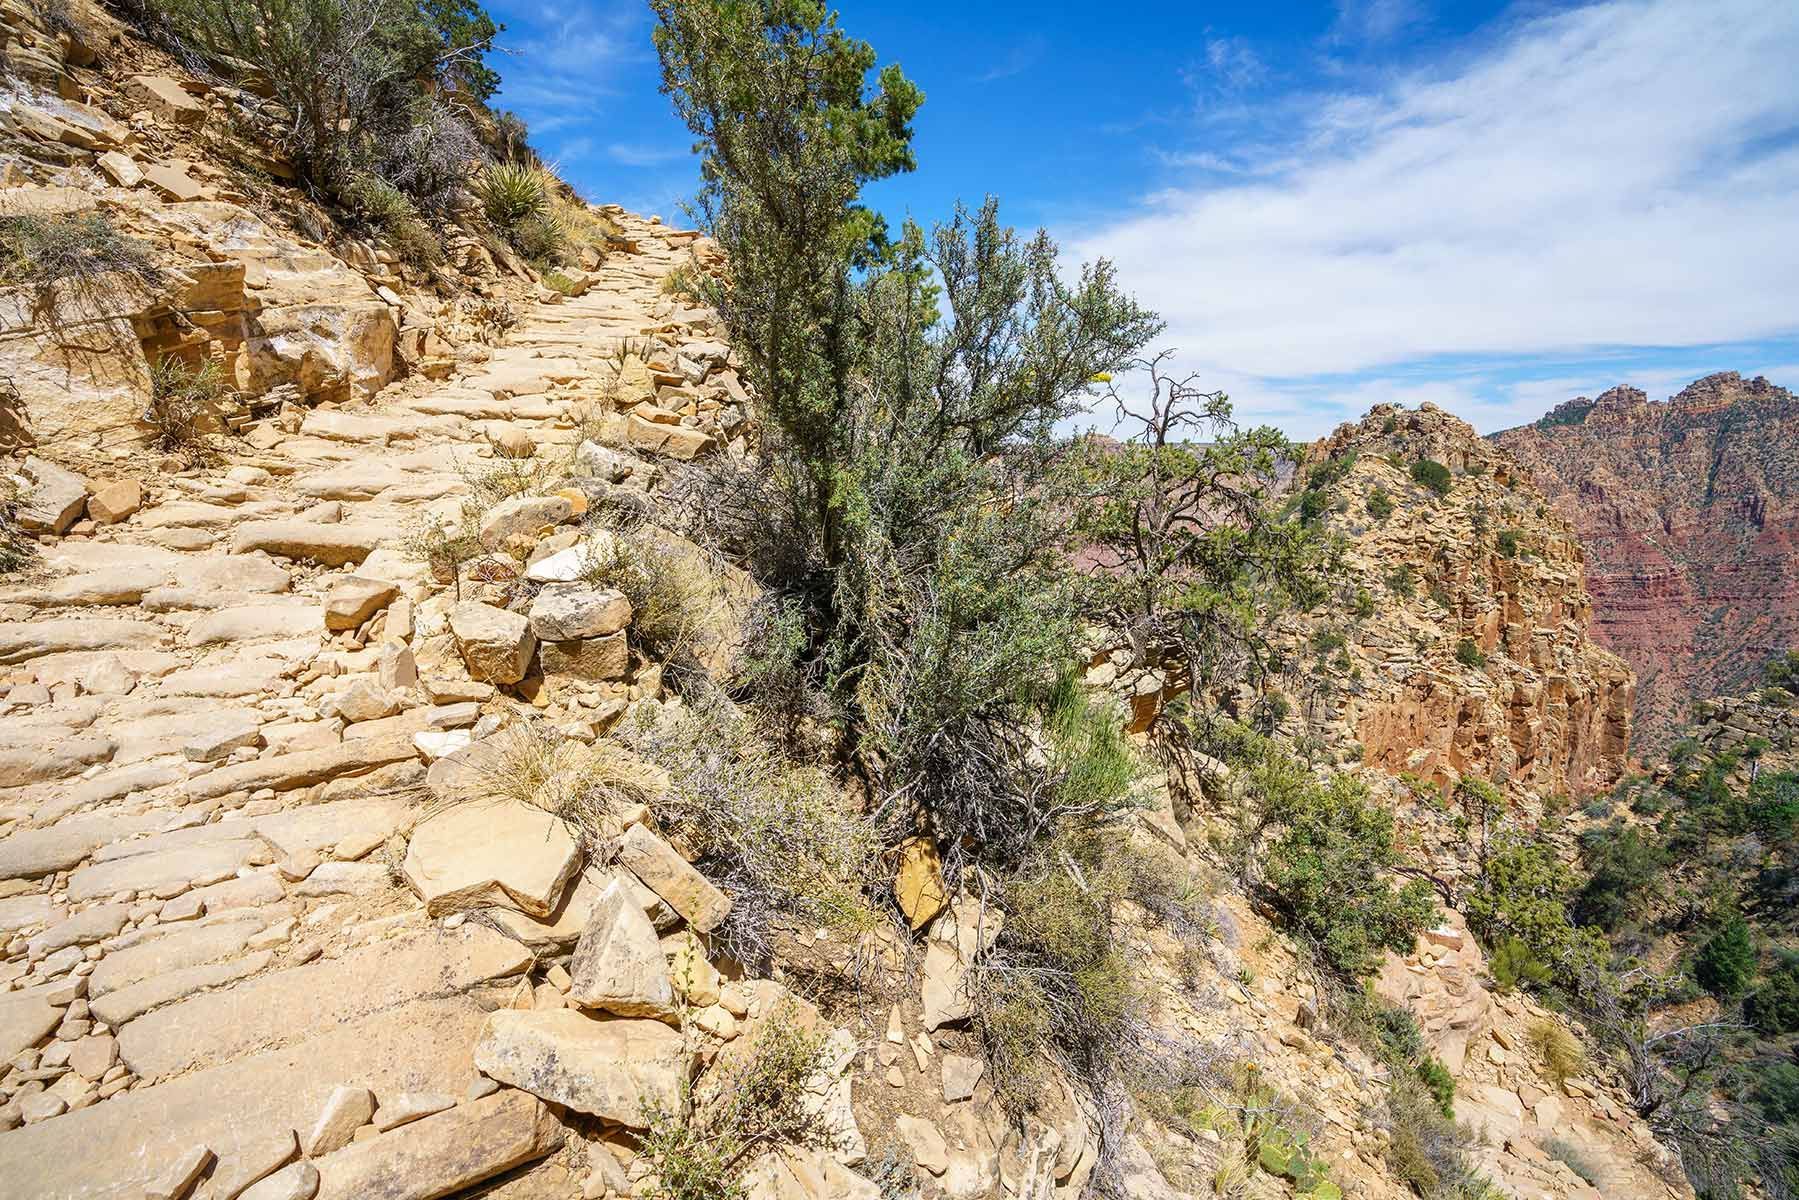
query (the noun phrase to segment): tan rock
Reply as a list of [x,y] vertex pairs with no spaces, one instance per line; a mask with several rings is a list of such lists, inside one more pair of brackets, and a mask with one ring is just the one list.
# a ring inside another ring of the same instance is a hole
[[631,605],[623,594],[611,589],[579,583],[552,583],[546,585],[533,600],[529,616],[533,633],[544,642],[559,642],[611,636],[626,628],[632,619]]
[[402,1093],[383,1100],[373,1118],[374,1129],[383,1132],[411,1123],[454,1106],[456,1097],[443,1093]]
[[545,675],[595,682],[623,679],[629,672],[629,654],[626,633],[620,632],[610,636],[558,642],[541,642],[539,660]]
[[942,1094],[946,1102],[957,1102],[971,1097],[984,1071],[984,1063],[981,1059],[946,1054],[942,1061]]
[[631,1019],[598,1020],[569,1008],[546,1011],[499,1010],[489,1015],[475,1050],[475,1063],[483,1073],[542,1098],[634,1128],[647,1125],[646,1105],[673,1112],[687,1068],[681,1034],[658,1021]]
[[933,841],[925,837],[912,837],[901,843],[898,848],[900,859],[894,882],[896,900],[914,931],[924,927],[942,911],[949,899],[942,876],[941,861]]
[[274,556],[314,562],[332,567],[360,563],[370,555],[381,538],[393,532],[387,526],[349,522],[323,523],[292,519],[246,521],[233,530],[231,552],[241,554],[261,549]]
[[483,515],[479,527],[479,537],[482,544],[492,550],[502,549],[511,538],[518,536],[534,537],[544,528],[558,525],[572,516],[573,508],[566,498],[558,496],[536,496],[520,495],[501,500]]
[[304,1149],[308,1156],[316,1158],[348,1145],[358,1128],[368,1123],[374,1112],[375,1104],[372,1092],[364,1087],[340,1086],[331,1094],[317,1120],[304,1140]]
[[626,1016],[666,1016],[676,1010],[669,966],[652,924],[622,880],[615,880],[599,895],[571,959],[570,997],[580,1006]]
[[110,150],[97,156],[96,163],[109,178],[119,187],[132,188],[143,181],[143,172],[137,161],[119,150]]
[[324,605],[324,620],[327,630],[338,631],[355,629],[392,602],[399,593],[399,588],[390,582],[351,575],[340,579],[333,584],[327,594]]
[[162,75],[140,75],[131,76],[127,82],[127,91],[159,118],[177,125],[197,126],[205,122],[206,108],[202,103],[189,94],[174,80]]
[[620,839],[619,861],[701,933],[711,932],[730,914],[731,902],[721,891],[690,865],[665,841],[640,824],[631,826]]
[[315,1200],[320,1184],[320,1175],[316,1165],[303,1161],[287,1165],[254,1184],[240,1196],[240,1200]]
[[403,866],[404,877],[425,902],[432,917],[492,904],[514,907],[538,917],[547,917],[559,904],[565,887],[580,865],[580,848],[567,822],[543,810],[514,801],[466,801],[427,818],[414,830]]
[[17,526],[28,532],[45,532],[61,535],[81,517],[88,498],[86,481],[74,473],[35,456],[28,456],[19,464],[16,473],[22,500],[16,511]]
[[169,200],[177,202],[196,201],[205,195],[205,189],[187,174],[185,164],[171,161],[155,163],[144,169],[145,182]]
[[947,1169],[949,1164],[947,1148],[942,1134],[934,1124],[929,1121],[901,1113],[895,1120],[895,1132],[911,1151],[918,1165],[933,1175],[942,1175]]
[[350,1147],[319,1161],[318,1200],[430,1200],[461,1193],[479,1183],[556,1150],[563,1142],[562,1128],[541,1102],[524,1092],[507,1090],[429,1116],[371,1140]]
[[880,1200],[882,1190],[871,1181],[854,1173],[828,1155],[816,1151],[787,1148],[760,1156],[745,1172],[741,1182],[744,1200]]
[[221,1154],[219,1164],[212,1172],[208,1184],[212,1200],[234,1200],[243,1195],[253,1186],[294,1161],[299,1151],[297,1135],[293,1129],[281,1129],[257,1137]]
[[135,480],[125,479],[102,486],[88,498],[86,511],[89,518],[101,525],[114,524],[124,520],[139,511],[143,503],[143,492],[141,484]]
[[450,630],[471,676],[477,681],[504,684],[518,683],[528,673],[537,642],[526,616],[475,601],[467,601],[454,606],[449,617]]
[[214,1162],[216,1156],[209,1147],[202,1145],[189,1148],[168,1165],[144,1191],[144,1200],[184,1200],[203,1171]]

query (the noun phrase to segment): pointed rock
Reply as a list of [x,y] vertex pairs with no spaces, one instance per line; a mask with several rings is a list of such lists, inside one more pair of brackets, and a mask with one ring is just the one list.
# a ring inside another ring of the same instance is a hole
[[615,879],[601,894],[575,948],[571,964],[571,998],[580,1006],[626,1016],[665,1016],[675,1011],[674,993],[668,963],[652,924],[623,881]]

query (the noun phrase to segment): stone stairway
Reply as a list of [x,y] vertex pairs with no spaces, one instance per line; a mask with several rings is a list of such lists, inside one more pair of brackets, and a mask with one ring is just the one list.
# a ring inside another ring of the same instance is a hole
[[[531,708],[531,698],[478,681],[428,649],[447,643],[448,588],[401,548],[411,530],[458,512],[474,475],[509,461],[567,459],[585,437],[602,436],[647,474],[658,450],[688,458],[726,439],[736,377],[718,383],[725,357],[683,378],[673,348],[709,335],[704,313],[680,310],[660,289],[692,238],[627,215],[619,217],[635,253],[612,255],[584,295],[530,309],[490,358],[439,384],[409,379],[359,407],[295,412],[253,425],[214,466],[152,480],[141,508],[44,546],[39,576],[0,587],[0,1146],[0,1191],[10,1197],[430,1197],[446,1195],[555,1150],[565,1135],[540,1099],[482,1076],[472,1057],[483,1021],[493,1009],[558,1003],[528,982],[540,952],[568,951],[582,925],[563,912],[480,921],[459,910],[433,918],[400,868],[408,833],[428,810],[427,762],[466,741],[469,725]],[[620,344],[664,352],[664,376],[634,412],[618,402]],[[572,720],[655,687],[618,678],[562,688],[558,712]],[[582,1178],[556,1169],[518,1195],[582,1195]],[[363,1088],[374,1104],[338,1136],[325,1126],[355,1106]],[[376,583],[360,609],[351,575]]]

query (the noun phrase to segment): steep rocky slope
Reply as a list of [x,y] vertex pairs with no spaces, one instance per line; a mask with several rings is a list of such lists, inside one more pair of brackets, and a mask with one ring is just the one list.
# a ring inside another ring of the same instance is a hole
[[1799,398],[1768,381],[1727,372],[1701,379],[1666,401],[1652,401],[1639,389],[1623,387],[1566,402],[1534,424],[1495,434],[1492,440],[1512,454],[1561,515],[1571,522],[1588,556],[1589,584],[1596,604],[1595,638],[1631,663],[1638,677],[1637,726],[1645,749],[1663,746],[1696,699],[1743,689],[1773,654],[1799,641]]
[[[1586,795],[1609,788],[1625,768],[1634,680],[1627,666],[1588,638],[1594,611],[1583,580],[1583,552],[1573,529],[1522,479],[1510,457],[1479,438],[1468,424],[1427,404],[1414,412],[1384,405],[1311,447],[1304,469],[1330,501],[1323,520],[1346,539],[1351,573],[1360,585],[1360,614],[1339,614],[1334,634],[1344,642],[1342,655],[1308,679],[1303,708],[1329,740],[1360,745],[1363,762],[1440,784],[1473,774],[1537,795]],[[1439,462],[1447,471],[1447,490],[1441,496],[1411,476],[1419,461]]]

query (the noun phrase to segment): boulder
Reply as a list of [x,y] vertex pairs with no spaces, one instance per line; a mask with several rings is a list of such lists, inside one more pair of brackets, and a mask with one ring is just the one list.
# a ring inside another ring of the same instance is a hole
[[528,673],[536,642],[527,617],[477,601],[465,601],[452,608],[449,617],[450,630],[471,676],[478,681],[500,684],[515,684]]
[[941,869],[941,861],[933,841],[926,837],[912,837],[901,843],[897,849],[900,860],[894,883],[896,900],[914,931],[923,927],[938,915],[948,902]]
[[507,498],[496,504],[483,515],[479,527],[479,540],[490,550],[500,550],[514,536],[536,536],[541,529],[558,525],[572,516],[574,508],[566,497],[521,495]]
[[115,524],[128,518],[139,510],[143,503],[143,488],[137,480],[124,479],[102,486],[87,500],[87,515],[99,525]]
[[441,1111],[374,1138],[354,1144],[319,1161],[317,1200],[437,1200],[441,1197],[466,1194],[474,1186],[561,1147],[563,1129],[542,1102],[523,1092],[506,1090]]
[[384,524],[326,523],[292,519],[274,519],[245,522],[234,530],[231,547],[232,553],[241,554],[260,549],[274,556],[314,562],[328,567],[360,563],[372,553],[377,543],[392,531]]
[[577,1005],[620,1015],[662,1017],[677,1011],[668,962],[649,918],[623,881],[615,879],[601,893],[575,948],[570,966],[572,981],[569,996]]
[[545,918],[559,905],[566,884],[579,867],[580,849],[571,827],[559,817],[518,801],[465,801],[425,819],[414,830],[403,865],[406,880],[425,902],[431,916],[492,904],[512,907]]
[[701,933],[710,932],[721,924],[732,908],[730,899],[682,858],[668,843],[640,823],[628,828],[619,843],[619,861]]
[[81,476],[34,456],[27,456],[17,471],[22,501],[17,509],[16,519],[19,527],[28,532],[45,532],[61,535],[80,518],[88,500],[88,486]]
[[356,629],[364,622],[391,603],[399,593],[399,588],[390,582],[351,575],[334,582],[326,595],[324,606],[324,619],[327,630],[339,631]]
[[545,676],[558,676],[594,682],[623,679],[629,672],[629,651],[626,634],[622,631],[611,636],[542,643],[539,656],[541,666]]
[[179,125],[197,126],[205,122],[206,106],[189,94],[174,80],[166,76],[141,74],[129,77],[126,89],[137,102],[143,105],[162,120]]
[[543,642],[558,642],[610,636],[623,630],[631,622],[632,612],[628,599],[616,590],[579,583],[552,583],[545,586],[534,599],[528,616],[533,633]]
[[537,1011],[499,1010],[488,1015],[475,1049],[475,1064],[484,1074],[549,1101],[633,1128],[645,1128],[649,1122],[645,1107],[676,1111],[687,1066],[681,1033],[658,1021],[634,1019],[596,1019],[570,1008]]

